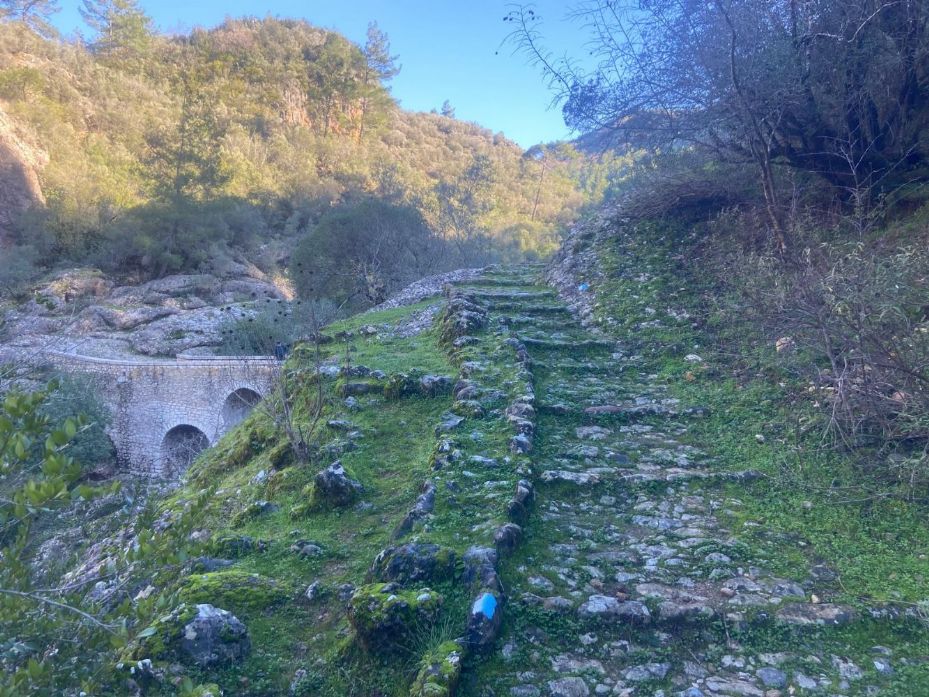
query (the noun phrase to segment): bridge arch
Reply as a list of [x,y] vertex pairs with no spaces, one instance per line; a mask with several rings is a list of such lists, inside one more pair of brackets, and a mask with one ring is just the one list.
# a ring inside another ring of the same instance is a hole
[[244,420],[261,400],[262,396],[255,390],[247,387],[240,387],[227,396],[221,411],[221,421],[224,432],[230,430]]
[[189,424],[180,424],[167,431],[162,440],[161,447],[161,455],[162,467],[165,472],[181,473],[185,471],[201,452],[210,446],[209,438],[201,429]]

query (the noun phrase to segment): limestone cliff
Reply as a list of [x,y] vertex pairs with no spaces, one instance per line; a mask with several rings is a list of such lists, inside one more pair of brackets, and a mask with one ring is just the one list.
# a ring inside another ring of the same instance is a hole
[[11,226],[19,214],[36,204],[44,204],[45,200],[41,188],[37,172],[48,162],[48,156],[44,151],[28,142],[0,105],[0,244],[7,242],[12,232]]

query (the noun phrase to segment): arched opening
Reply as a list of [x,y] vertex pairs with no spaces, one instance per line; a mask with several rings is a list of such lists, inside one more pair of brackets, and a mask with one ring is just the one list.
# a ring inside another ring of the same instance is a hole
[[193,426],[185,424],[176,426],[167,432],[162,442],[162,457],[163,467],[166,472],[177,473],[185,471],[201,452],[210,446],[208,437],[200,430]]
[[256,405],[261,401],[261,396],[256,392],[248,388],[241,388],[231,393],[226,399],[222,411],[222,421],[224,429],[227,431],[235,426],[245,419]]

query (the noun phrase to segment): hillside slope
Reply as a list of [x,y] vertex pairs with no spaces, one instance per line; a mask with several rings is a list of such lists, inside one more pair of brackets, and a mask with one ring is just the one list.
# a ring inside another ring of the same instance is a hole
[[25,144],[18,135],[13,124],[0,107],[0,246],[11,241],[18,216],[36,205],[42,205],[46,202],[39,183],[38,170],[47,160],[47,156],[42,152]]
[[[760,387],[733,390],[694,319],[702,285],[682,285],[681,237],[659,227],[624,230],[605,215],[574,236],[575,250],[554,275],[601,329],[585,329],[535,268],[487,269],[481,277],[450,286],[445,297],[361,315],[326,330],[336,341],[323,345],[323,369],[317,373],[309,346],[299,348],[287,364],[299,391],[300,420],[323,380],[324,418],[310,435],[317,448],[300,464],[267,408],[261,408],[193,465],[183,486],[156,506],[157,529],[178,528],[191,563],[146,580],[118,575],[96,584],[95,598],[140,602],[156,589],[163,613],[122,652],[122,672],[93,672],[104,693],[171,694],[182,677],[238,695],[546,695],[568,697],[596,694],[772,697],[785,694],[925,695],[928,639],[917,607],[925,574],[927,534],[914,513],[889,504],[885,521],[836,506],[779,475],[781,442],[759,436],[777,416],[776,402],[760,400]],[[220,662],[203,657],[179,638],[197,602],[234,614]],[[96,545],[64,580],[82,584],[99,574],[101,555],[116,562],[141,531],[130,529]],[[893,528],[894,549],[884,543]],[[439,308],[438,321],[423,324]]]
[[498,259],[548,254],[557,246],[557,234],[584,204],[601,195],[613,164],[579,156],[570,146],[533,149],[531,157],[502,134],[440,114],[402,111],[389,94],[388,78],[371,77],[366,50],[336,33],[300,21],[245,18],[182,36],[147,35],[144,49],[94,50],[77,42],[43,39],[18,22],[0,22],[0,109],[15,127],[49,154],[38,176],[46,201],[27,215],[16,215],[14,241],[38,259],[38,272],[57,263],[95,265],[125,281],[199,269],[227,250],[246,255],[266,272],[287,261],[288,249],[334,207],[373,197],[417,208],[437,235],[470,243],[469,254]]

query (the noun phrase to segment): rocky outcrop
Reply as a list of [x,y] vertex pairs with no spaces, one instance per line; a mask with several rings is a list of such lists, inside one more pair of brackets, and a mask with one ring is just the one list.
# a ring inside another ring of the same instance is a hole
[[212,274],[183,274],[170,276],[137,285],[118,285],[95,269],[73,269],[61,272],[34,291],[32,299],[7,311],[4,320],[11,350],[20,353],[31,348],[53,346],[59,350],[74,351],[101,358],[125,358],[131,356],[173,356],[188,352],[209,352],[221,343],[223,327],[231,320],[251,316],[264,305],[286,299],[286,294],[258,269],[246,263],[228,261]]
[[429,588],[401,592],[396,584],[373,584],[359,588],[352,596],[348,610],[348,617],[359,643],[370,653],[389,654],[400,650],[418,634],[428,629],[438,618],[443,602],[442,596]]
[[184,627],[180,642],[180,648],[183,654],[196,664],[206,666],[237,661],[247,656],[251,648],[251,644],[247,629],[243,623],[228,611],[206,604],[197,604],[197,613]]
[[45,201],[37,173],[48,161],[47,153],[31,145],[22,137],[7,114],[0,107],[0,246],[8,241],[12,232],[12,225],[21,213],[36,205],[44,205]]
[[317,508],[336,508],[350,505],[356,501],[363,491],[362,485],[357,481],[349,477],[341,463],[336,461],[317,474],[314,480],[313,505]]
[[368,311],[375,312],[402,306],[418,303],[430,297],[439,296],[447,284],[464,282],[478,277],[484,269],[478,268],[473,269],[461,269],[425,278],[411,284],[406,288],[400,291],[386,301]]
[[456,573],[457,554],[452,549],[429,543],[410,543],[397,547],[388,547],[377,556],[369,573],[374,580],[385,582],[397,582],[403,585],[426,582],[434,583],[452,579]]
[[[268,305],[291,298],[290,289],[246,260],[213,260],[209,273],[176,274],[135,285],[121,285],[94,269],[80,268],[63,271],[34,290],[32,299],[8,310],[0,319],[9,340],[7,348],[12,358],[39,347],[75,352],[101,358],[124,358],[140,355],[158,357],[190,353],[211,353],[223,340],[222,331],[229,320],[251,316]],[[424,279],[413,284],[376,309],[385,309],[418,302],[428,297],[439,296],[447,283],[474,277],[480,270],[461,270]],[[395,325],[364,328],[367,335],[385,331],[401,337],[419,334],[431,327],[441,305],[438,297],[436,302]],[[450,388],[443,376],[427,376],[416,387],[426,393],[442,392]],[[0,218],[0,243],[2,239],[2,223]],[[0,201],[5,193],[0,186]],[[0,360],[5,352],[0,345]]]

